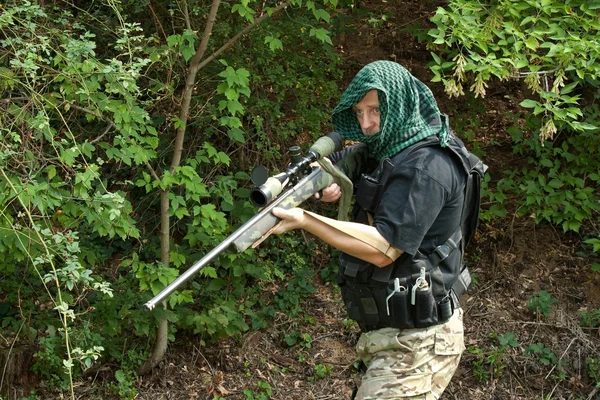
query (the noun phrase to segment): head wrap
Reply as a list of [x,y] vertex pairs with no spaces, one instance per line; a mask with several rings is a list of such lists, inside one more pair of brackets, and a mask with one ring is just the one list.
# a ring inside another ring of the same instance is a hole
[[[341,100],[334,110],[332,118],[335,130],[345,139],[363,142],[367,144],[370,156],[378,160],[388,157],[392,157],[403,149],[431,135],[439,136],[441,146],[446,146],[449,129],[446,115],[442,114],[439,110],[431,90],[399,64],[391,61],[376,61],[367,65],[360,70],[343,94]],[[380,131],[372,136],[365,136],[362,132],[357,118],[352,107],[361,101],[366,94],[373,89],[377,90],[380,108]]]

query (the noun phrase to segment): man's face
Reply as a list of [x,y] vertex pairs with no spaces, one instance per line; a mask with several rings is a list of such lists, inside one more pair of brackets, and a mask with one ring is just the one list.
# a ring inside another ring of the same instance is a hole
[[363,98],[360,102],[353,106],[353,109],[360,125],[362,132],[365,136],[371,136],[379,132],[380,126],[380,110],[377,90],[370,90]]

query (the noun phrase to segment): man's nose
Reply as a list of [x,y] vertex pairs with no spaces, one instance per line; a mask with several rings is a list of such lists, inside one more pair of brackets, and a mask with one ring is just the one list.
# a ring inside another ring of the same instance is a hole
[[361,122],[361,128],[366,129],[370,128],[374,126],[375,120],[369,113],[365,113]]

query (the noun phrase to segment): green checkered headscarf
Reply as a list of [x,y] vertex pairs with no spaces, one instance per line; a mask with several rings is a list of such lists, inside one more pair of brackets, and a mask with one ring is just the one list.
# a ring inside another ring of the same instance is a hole
[[[332,118],[335,129],[343,138],[363,142],[367,144],[370,156],[378,160],[388,157],[392,157],[403,149],[431,135],[438,135],[442,147],[446,145],[449,129],[446,115],[440,113],[431,90],[399,64],[389,61],[376,61],[367,65],[360,70],[343,94],[341,100],[334,110]],[[380,131],[372,136],[364,136],[352,107],[361,101],[368,91],[377,89],[380,108]]]

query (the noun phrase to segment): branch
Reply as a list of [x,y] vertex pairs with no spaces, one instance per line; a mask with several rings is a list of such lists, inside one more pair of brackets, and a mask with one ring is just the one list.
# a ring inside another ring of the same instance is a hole
[[111,128],[117,128],[117,126],[112,121],[108,119],[103,115],[99,113],[89,109],[75,105],[71,105],[71,107],[89,114],[94,116],[101,120],[105,121],[108,125],[102,134],[96,138],[89,142],[93,144],[96,143],[102,139],[105,135],[107,135]]
[[[90,114],[108,123],[108,125],[104,132],[99,136],[89,143],[96,143],[109,132],[111,128],[117,128],[115,124],[110,120],[105,117],[101,114],[89,109],[75,105],[71,105],[71,107],[85,112]],[[145,164],[151,175],[156,181],[161,181],[156,172],[147,161]]]
[[196,52],[190,61],[190,64],[183,94],[180,115],[181,126],[177,130],[174,146],[174,151],[171,166],[171,172],[180,165],[186,126],[189,115],[190,106],[197,73],[199,69],[198,64],[204,55],[208,45],[208,41],[216,20],[216,15],[220,4],[220,0],[213,0],[201,43]]
[[216,22],[216,16],[218,9],[220,5],[220,0],[213,0],[205,28],[203,34],[201,42],[196,52],[190,61],[190,71],[194,71],[189,74],[195,76],[198,70],[202,68],[199,65],[200,61],[204,55],[208,46],[208,42],[213,30],[214,25]]
[[[181,159],[183,144],[187,122],[189,115],[190,104],[196,77],[198,71],[235,43],[245,34],[259,24],[270,15],[264,13],[252,23],[246,27],[210,56],[200,62],[206,51],[208,45],[208,41],[215,23],[217,10],[220,4],[220,0],[213,0],[212,5],[200,45],[190,61],[186,83],[182,99],[181,111],[180,116],[181,126],[177,131],[175,142],[173,159],[171,165],[171,170],[179,166]],[[292,0],[287,0],[275,8],[272,15],[289,5]]]
[[186,27],[188,30],[192,30],[189,14],[188,9],[187,0],[184,0],[183,3],[183,11]]
[[149,172],[153,178],[157,181],[160,181],[160,179],[156,172],[148,162],[146,162],[145,165],[149,171]]
[[148,4],[148,6],[152,14],[155,21],[155,24],[158,25],[158,26],[164,37],[166,43],[167,39],[167,36],[161,23],[160,24],[160,20],[156,14],[156,13],[153,8],[151,0]]
[[13,98],[8,98],[0,99],[0,102],[5,102],[7,103],[15,101],[30,100],[30,98],[28,97],[11,97]]
[[[265,19],[270,16],[267,14],[262,14],[262,15],[231,39],[229,41],[201,63],[199,64],[198,69],[202,68],[211,61],[231,46],[241,38],[245,34]],[[291,1],[292,0],[288,0],[276,7],[271,15],[275,14],[282,9],[290,5]]]

